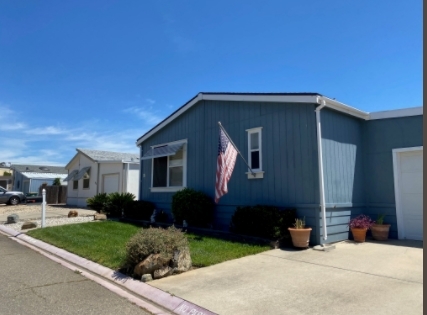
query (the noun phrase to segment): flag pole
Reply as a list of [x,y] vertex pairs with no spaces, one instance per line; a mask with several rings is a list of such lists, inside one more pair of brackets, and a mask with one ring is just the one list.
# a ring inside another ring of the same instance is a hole
[[245,163],[248,167],[251,173],[255,178],[256,176],[252,169],[244,158],[241,153],[238,149],[236,145],[234,143],[231,138],[228,134],[225,129],[222,125],[220,121],[218,121],[219,126],[224,132],[232,144],[235,148],[236,150],[244,161]]

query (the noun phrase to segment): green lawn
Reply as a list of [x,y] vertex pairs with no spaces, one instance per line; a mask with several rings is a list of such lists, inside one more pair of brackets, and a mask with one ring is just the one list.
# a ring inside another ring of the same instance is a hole
[[[58,226],[32,230],[27,233],[28,235],[46,242],[93,261],[110,268],[117,270],[122,266],[125,258],[125,245],[131,236],[135,234],[141,227],[136,226],[131,224],[111,221],[105,221],[103,222],[95,222]],[[198,267],[205,267],[225,261],[250,255],[259,253],[270,249],[269,246],[256,245],[225,240],[207,236],[202,236],[190,233],[187,233],[193,266]]]

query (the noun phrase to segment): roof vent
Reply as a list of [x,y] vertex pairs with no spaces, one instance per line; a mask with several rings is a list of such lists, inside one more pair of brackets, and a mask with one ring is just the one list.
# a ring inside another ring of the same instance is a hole
[[43,167],[39,167],[40,170],[45,171],[50,171],[50,169],[46,167],[42,166]]

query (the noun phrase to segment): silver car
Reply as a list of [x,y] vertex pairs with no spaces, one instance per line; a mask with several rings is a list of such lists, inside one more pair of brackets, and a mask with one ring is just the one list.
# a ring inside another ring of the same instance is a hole
[[26,198],[23,192],[15,191],[8,191],[0,185],[0,204],[5,203],[5,204],[16,205],[18,204],[26,201]]

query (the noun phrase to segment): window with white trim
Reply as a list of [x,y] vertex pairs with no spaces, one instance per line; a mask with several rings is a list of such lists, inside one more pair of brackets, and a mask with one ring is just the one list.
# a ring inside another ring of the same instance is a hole
[[89,189],[90,187],[89,188],[90,182],[90,169],[88,169],[83,176],[83,189]]
[[[262,173],[262,127],[257,127],[259,128],[254,128],[246,130],[248,133],[248,163],[254,173]],[[259,179],[263,177],[257,176]],[[247,171],[250,173],[250,170]]]
[[[182,147],[173,154],[165,156],[157,157],[152,158],[152,186],[151,191],[176,191],[181,189],[186,186],[186,144],[184,143]],[[153,149],[159,148],[162,146],[156,146],[158,147],[153,147]]]

